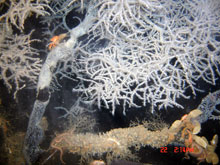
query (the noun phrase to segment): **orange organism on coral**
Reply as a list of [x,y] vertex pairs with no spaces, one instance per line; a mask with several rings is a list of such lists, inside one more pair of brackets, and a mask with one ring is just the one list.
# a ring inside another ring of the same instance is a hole
[[67,34],[66,33],[62,33],[64,34],[61,34],[57,36],[55,36],[50,39],[51,43],[49,44],[48,49],[50,50],[55,47],[65,38]]

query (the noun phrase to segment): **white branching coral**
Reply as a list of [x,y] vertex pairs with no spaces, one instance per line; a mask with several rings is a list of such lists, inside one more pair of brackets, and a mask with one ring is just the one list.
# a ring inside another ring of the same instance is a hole
[[[202,80],[215,85],[216,80],[220,74],[219,68],[220,54],[220,2],[217,0],[204,0],[200,1],[182,0],[178,1],[166,0],[157,1],[153,0],[105,0],[83,1],[68,0],[68,1],[58,0],[50,3],[50,6],[55,13],[50,17],[45,17],[44,23],[47,23],[53,30],[47,29],[46,34],[53,34],[58,28],[69,31],[70,37],[68,41],[61,44],[49,53],[47,60],[42,68],[38,83],[38,90],[41,90],[50,85],[52,78],[52,68],[56,67],[57,63],[64,60],[73,62],[72,71],[81,81],[79,85],[72,90],[83,92],[86,101],[97,102],[99,107],[104,106],[112,110],[113,115],[117,105],[123,105],[124,109],[124,113],[128,106],[133,107],[145,106],[149,102],[152,106],[152,113],[156,107],[160,109],[175,106],[183,108],[178,102],[177,98],[189,98],[185,92],[188,87],[196,96],[198,80]],[[85,18],[78,26],[70,30],[66,23],[66,16],[73,10],[81,10],[86,11]],[[57,24],[52,22],[57,22],[59,19],[61,22]],[[79,37],[86,35],[83,39]],[[67,70],[63,67],[63,71]]]
[[[175,106],[182,107],[176,100],[181,97],[188,98],[184,92],[189,87],[196,96],[196,84],[198,80],[202,79],[208,83],[215,84],[216,79],[220,74],[219,68],[220,54],[220,2],[216,0],[214,1],[193,1],[181,0],[183,1],[126,0],[110,1],[100,0],[93,4],[93,14],[98,19],[90,29],[90,37],[88,42],[80,45],[78,49],[81,59],[80,61],[82,66],[80,70],[82,80],[89,83],[88,87],[83,86],[73,90],[85,92],[88,100],[97,101],[99,108],[102,104],[107,108],[111,108],[114,115],[116,105],[123,105],[125,110],[127,105],[136,107],[144,105],[148,102],[154,107],[163,108]],[[107,42],[106,46],[103,42]]]
[[[13,88],[15,98],[17,92],[21,89],[27,86],[27,84],[36,85],[38,76],[42,65],[40,58],[38,56],[38,50],[33,48],[31,44],[38,40],[31,39],[32,31],[28,34],[24,34],[23,32],[26,19],[33,14],[37,17],[47,15],[50,13],[47,11],[52,11],[48,4],[50,2],[47,0],[38,0],[34,1],[30,0],[17,0],[19,1],[11,0],[4,0],[0,2],[0,11],[1,9],[0,18],[0,79],[4,79],[3,80],[10,92]],[[21,32],[18,33],[14,32],[15,28]]]
[[42,64],[40,58],[38,58],[38,54],[37,50],[31,47],[31,43],[36,41],[38,40],[31,39],[31,33],[27,35],[17,35],[7,34],[6,32],[2,31],[0,34],[1,39],[0,46],[0,79],[4,79],[3,80],[9,90],[15,89],[14,96],[15,98],[17,92],[28,84],[35,84],[36,86],[37,80],[37,76],[39,75]]
[[36,14],[36,16],[38,16],[43,15],[41,16],[47,15],[50,13],[45,10],[49,8],[48,2],[49,4],[49,0],[38,0],[34,1],[28,0],[20,0],[16,1],[14,0],[10,0],[8,1],[2,1],[4,2],[0,3],[0,7],[3,6],[7,6],[8,9],[6,13],[0,16],[0,20],[5,22],[7,26],[7,27],[11,24],[13,24],[17,28],[21,30],[25,29],[24,28],[24,23],[27,18],[32,14]]

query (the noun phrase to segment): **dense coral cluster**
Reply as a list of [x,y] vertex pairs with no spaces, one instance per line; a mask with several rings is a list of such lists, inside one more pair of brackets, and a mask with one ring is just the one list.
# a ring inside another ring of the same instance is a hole
[[89,8],[93,8],[92,12],[86,14],[93,15],[95,19],[94,24],[89,30],[90,34],[87,42],[83,42],[76,48],[80,58],[79,63],[80,66],[78,74],[80,79],[90,85],[86,86],[79,86],[78,91],[83,91],[86,95],[88,100],[93,101],[97,101],[100,108],[102,104],[107,108],[111,109],[113,115],[117,105],[123,105],[125,114],[126,107],[138,107],[149,103],[153,106],[152,113],[157,106],[159,109],[173,106],[184,107],[177,102],[177,98],[188,98],[184,91],[188,88],[196,95],[197,88],[196,85],[197,81],[201,79],[211,84],[215,84],[216,79],[219,75],[219,48],[220,44],[219,39],[220,15],[219,11],[220,5],[219,1],[190,1],[186,0],[178,1],[135,1],[131,0],[105,1],[100,0],[93,4],[91,3]]
[[[8,27],[12,25],[21,30],[24,30],[24,23],[27,17],[34,13],[38,16],[44,16],[41,22],[46,25],[46,29],[44,33],[52,36],[60,30],[71,32],[71,38],[67,43],[69,46],[77,48],[68,54],[68,61],[77,61],[78,68],[73,67],[72,72],[77,75],[82,82],[75,90],[84,92],[87,101],[97,101],[99,107],[103,105],[111,110],[113,115],[117,105],[123,105],[124,109],[124,115],[127,107],[137,107],[144,106],[149,102],[152,106],[152,113],[157,106],[160,109],[175,106],[183,108],[177,101],[178,98],[189,98],[184,91],[189,87],[196,96],[197,84],[198,79],[214,85],[219,74],[219,58],[220,36],[219,32],[220,22],[219,12],[220,4],[218,0],[211,1],[190,1],[186,0],[176,1],[156,1],[152,0],[144,1],[124,0],[112,1],[101,0],[91,1],[74,1],[70,0],[66,1],[58,0],[51,2],[45,0],[41,0],[34,2],[21,0],[17,2],[11,1],[7,3],[0,2],[1,6],[5,5],[8,11],[0,16],[1,21]],[[67,17],[73,10],[82,12],[86,12],[84,20],[79,21],[81,25],[72,29],[67,24]],[[57,60],[50,62],[55,64],[64,57],[57,57]],[[83,41],[78,37],[88,34]],[[66,50],[60,50],[63,55]],[[13,80],[17,85],[19,80]],[[76,34],[76,31],[80,31],[80,35]],[[29,78],[30,74],[23,76]],[[51,79],[47,78],[49,85]],[[63,47],[59,49],[67,49],[67,47]],[[53,71],[48,69],[48,73]]]

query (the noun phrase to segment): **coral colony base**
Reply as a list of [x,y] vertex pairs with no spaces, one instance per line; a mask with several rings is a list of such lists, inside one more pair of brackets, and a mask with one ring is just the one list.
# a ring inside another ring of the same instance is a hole
[[[195,96],[203,90],[199,87],[201,82],[215,86],[220,74],[219,66],[220,62],[220,0],[214,0],[95,0],[91,1],[87,0],[33,0],[2,0],[0,4],[1,13],[0,18],[0,77],[4,82],[9,90],[13,90],[15,100],[18,91],[31,85],[36,88],[36,98],[30,118],[24,144],[24,154],[28,164],[35,162],[43,151],[39,146],[43,140],[44,132],[40,124],[45,111],[56,88],[65,89],[57,83],[59,79],[66,78],[73,82],[73,93],[79,93],[80,101],[88,105],[95,105],[100,109],[109,109],[113,116],[119,107],[123,109],[123,114],[126,115],[126,111],[133,108],[140,108],[149,105],[152,113],[157,110],[173,108],[185,108],[178,100],[190,98],[189,90]],[[213,140],[209,143],[206,138],[195,135],[201,130],[200,124],[210,119],[220,119],[219,111],[216,106],[219,102],[219,90],[205,97],[197,110],[191,112],[180,120],[176,121],[171,127],[157,132],[152,132],[141,126],[112,130],[102,135],[89,134],[74,134],[74,130],[67,131],[57,136],[51,143],[51,148],[60,151],[62,160],[63,148],[73,153],[79,153],[84,157],[96,154],[110,153],[112,158],[124,158],[130,155],[128,147],[133,146],[137,149],[148,144],[153,147],[160,147],[175,141],[183,142],[186,147],[195,149],[188,154],[199,160],[214,164],[218,164],[218,157],[215,152],[218,135],[214,135]],[[33,42],[43,43],[45,41],[32,39],[34,31],[26,32],[25,20],[30,16],[36,17],[41,26],[42,38],[47,38],[48,44],[48,50],[41,50],[34,48]],[[48,54],[43,64],[39,56],[43,52]],[[72,108],[68,113],[74,117],[76,108]],[[200,116],[200,120],[196,118]]]
[[103,154],[107,154],[108,158],[107,162],[110,162],[114,159],[125,159],[129,158],[131,159],[135,157],[131,152],[129,148],[134,147],[138,151],[142,147],[147,145],[156,148],[160,148],[166,146],[172,142],[176,142],[183,143],[186,147],[182,147],[187,157],[191,156],[197,158],[198,162],[206,161],[206,162],[214,164],[218,164],[219,160],[218,155],[214,152],[218,142],[218,135],[214,135],[212,141],[209,143],[205,137],[201,137],[197,135],[200,132],[201,126],[199,122],[199,117],[203,112],[197,109],[192,111],[188,114],[183,116],[181,120],[177,120],[172,124],[170,128],[165,127],[160,131],[150,131],[143,125],[139,125],[134,127],[114,129],[110,131],[103,134],[96,135],[91,133],[81,134],[75,132],[75,127],[69,130],[56,136],[53,140],[50,145],[51,149],[60,150],[60,160],[64,165],[65,163],[62,158],[63,152],[67,150],[71,153],[76,153],[81,155],[85,159],[89,160],[89,156],[90,157],[97,155],[101,157]]

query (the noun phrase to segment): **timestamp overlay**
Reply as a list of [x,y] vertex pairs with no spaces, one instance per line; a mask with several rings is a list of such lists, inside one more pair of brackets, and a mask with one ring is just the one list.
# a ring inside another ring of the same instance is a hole
[[194,148],[186,147],[181,147],[177,146],[179,147],[175,146],[177,147],[161,147],[160,149],[160,153],[184,153],[193,152],[194,150]]

